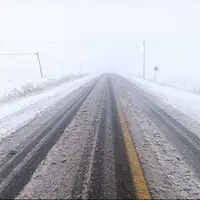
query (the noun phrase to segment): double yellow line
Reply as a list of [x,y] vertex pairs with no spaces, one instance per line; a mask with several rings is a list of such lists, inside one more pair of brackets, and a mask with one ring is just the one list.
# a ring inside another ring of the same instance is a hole
[[131,171],[132,178],[132,182],[133,182],[136,194],[136,197],[139,199],[151,199],[151,198],[146,181],[145,180],[141,165],[132,141],[132,138],[129,131],[125,118],[120,102],[116,97],[115,91],[114,93],[115,99],[117,107],[118,114],[122,130],[126,149],[128,158],[129,166],[129,167]]

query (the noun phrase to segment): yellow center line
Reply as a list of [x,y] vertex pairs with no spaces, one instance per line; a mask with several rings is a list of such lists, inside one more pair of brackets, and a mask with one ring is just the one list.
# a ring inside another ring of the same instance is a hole
[[117,100],[116,95],[115,96],[114,94],[117,107],[118,114],[122,130],[126,149],[128,158],[129,166],[131,171],[132,179],[136,193],[136,197],[139,199],[151,199],[151,198],[145,178],[143,173],[142,168],[133,143],[132,138],[129,131],[125,118],[121,105],[119,100]]

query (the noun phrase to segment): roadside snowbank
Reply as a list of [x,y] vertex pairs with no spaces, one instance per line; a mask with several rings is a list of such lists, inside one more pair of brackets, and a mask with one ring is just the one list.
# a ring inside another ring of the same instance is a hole
[[163,81],[159,81],[158,83],[165,86],[169,86],[174,87],[180,90],[184,90],[185,91],[194,93],[199,94],[200,94],[200,78],[198,77],[177,77],[179,78],[174,79],[176,78],[171,79],[167,79]]
[[130,76],[126,76],[128,79],[141,88],[149,93],[153,96],[170,105],[184,114],[191,118],[197,122],[200,122],[200,96],[196,94],[191,93],[167,86],[160,85],[154,82],[147,81],[140,78]]
[[38,94],[30,96],[29,97],[16,100],[16,101],[3,104],[0,104],[0,140],[15,131],[19,128],[26,124],[37,116],[41,114],[45,109],[53,105],[54,104],[63,97],[74,91],[87,82],[93,79],[99,75],[97,74],[93,74],[95,75],[90,75],[70,82],[61,84],[58,86]]
[[0,103],[5,103],[14,100],[18,98],[25,97],[31,94],[33,94],[37,92],[41,92],[42,91],[53,87],[65,82],[68,82],[74,80],[78,78],[84,77],[86,75],[78,74],[70,74],[70,75],[62,77],[54,78],[42,78],[23,80],[2,80],[0,86]]
[[179,77],[175,78],[172,78],[160,79],[155,82],[153,79],[148,79],[148,78],[145,80],[151,82],[156,83],[163,86],[168,86],[181,90],[193,93],[198,94],[200,95],[200,77]]

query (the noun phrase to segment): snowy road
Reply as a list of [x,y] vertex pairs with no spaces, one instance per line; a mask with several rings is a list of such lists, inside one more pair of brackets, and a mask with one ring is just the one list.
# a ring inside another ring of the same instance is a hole
[[[133,196],[131,177],[128,167],[125,148],[121,139],[122,136],[119,127],[115,106],[110,103],[114,101],[111,86],[108,81],[108,77],[104,76],[96,84],[96,79],[91,81],[75,92],[73,97],[67,102],[67,98],[60,101],[56,109],[60,111],[52,117],[48,122],[41,124],[40,128],[33,132],[28,139],[11,151],[2,159],[2,166],[0,169],[0,182],[1,186],[0,195],[3,198],[14,198],[28,181],[34,170],[38,167],[36,171],[29,182],[21,193],[19,198],[65,198],[67,197],[76,198],[80,196],[93,198],[112,197],[128,198]],[[26,132],[20,134],[25,135],[33,126],[26,127]],[[2,151],[5,150],[5,146],[9,141],[4,140]],[[43,160],[48,152],[46,159],[38,166],[39,163]],[[20,137],[17,132],[15,140]],[[58,191],[54,190],[59,187]],[[53,149],[49,150],[53,145]],[[41,183],[41,175],[43,180]]]
[[98,76],[96,75],[91,75],[80,79],[65,83],[61,84],[46,91],[40,92],[40,93],[28,96],[25,98],[18,99],[15,101],[7,102],[9,103],[0,104],[0,140],[7,136],[11,134],[24,125],[25,125],[30,122],[37,117],[41,115],[44,111],[50,107],[55,106],[53,105],[59,101],[59,100],[72,92],[80,87],[80,86]]
[[199,188],[200,189],[199,179],[200,175],[199,170],[200,159],[199,155],[200,147],[200,139],[195,132],[198,130],[199,125],[175,108],[165,104],[155,101],[155,98],[145,90],[139,87],[131,81],[120,77],[115,83],[118,87],[118,91],[120,91],[123,108],[132,133],[133,140],[135,140],[135,144],[147,178],[152,196],[159,199],[162,198],[172,199],[183,198],[200,198]]
[[[133,198],[138,197],[137,172],[135,165],[130,162],[132,154],[127,138],[126,131],[130,133],[139,158],[150,193],[153,198],[166,198],[170,199],[185,198],[200,198],[200,175],[198,167],[200,163],[199,150],[200,152],[199,137],[186,125],[182,124],[183,121],[189,123],[187,116],[181,115],[181,120],[175,119],[170,110],[163,108],[154,102],[149,94],[128,80],[117,75],[112,74],[102,76],[86,83],[80,88],[59,100],[56,104],[32,121],[12,134],[12,137],[4,138],[0,145],[0,198],[42,198],[46,199],[53,198],[110,198]],[[125,130],[120,117],[119,104],[116,102],[120,102],[129,130]]]

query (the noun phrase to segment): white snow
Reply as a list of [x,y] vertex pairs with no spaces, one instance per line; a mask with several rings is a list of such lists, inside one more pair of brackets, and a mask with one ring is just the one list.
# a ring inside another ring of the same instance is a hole
[[64,82],[68,82],[73,80],[79,78],[83,77],[85,75],[77,74],[67,74],[69,75],[55,77],[31,78],[17,78],[9,79],[9,77],[5,77],[0,79],[0,103],[3,103],[14,100],[18,98],[25,97],[28,95],[45,90],[55,86]]
[[[161,77],[163,78],[157,77],[156,83],[160,84],[160,85],[173,87],[177,89],[193,93],[200,94],[200,77],[198,75],[194,76],[189,75],[187,76],[181,76],[177,75],[176,77],[171,77],[169,78],[167,74],[166,77]],[[154,79],[148,77],[147,76],[145,80],[152,82],[154,82]]]
[[153,82],[147,81],[137,77],[130,76],[126,76],[126,78],[127,78],[140,87],[149,93],[157,98],[179,110],[181,112],[191,118],[197,122],[200,122],[200,95],[199,95],[184,91],[168,86],[161,85],[155,82]]
[[26,98],[20,99],[16,101],[8,103],[0,104],[0,111],[1,109],[0,116],[0,140],[8,135],[35,117],[43,111],[48,107],[52,105],[57,101],[71,92],[79,88],[80,86],[96,77],[97,75],[98,74],[94,74],[68,83],[64,83],[60,85],[42,93],[37,94],[33,96],[30,96]]
[[160,81],[159,80],[159,84],[169,86],[175,87],[175,88],[186,91],[191,92],[198,94],[200,94],[200,77],[195,77],[187,76],[183,76],[185,77],[168,78],[164,79],[166,80]]

